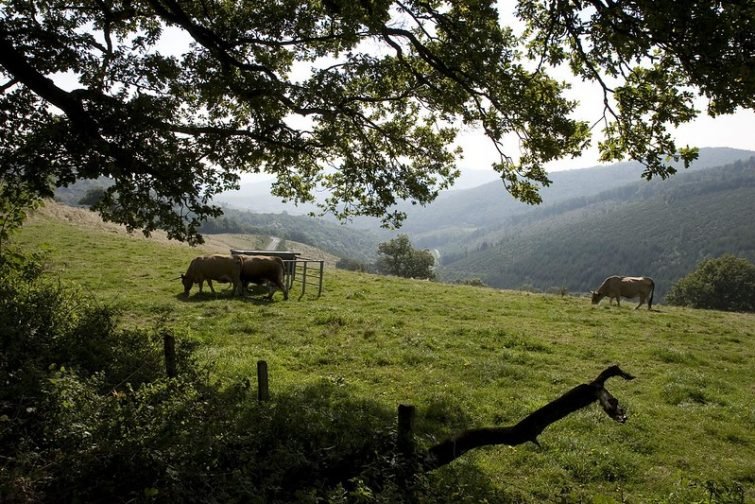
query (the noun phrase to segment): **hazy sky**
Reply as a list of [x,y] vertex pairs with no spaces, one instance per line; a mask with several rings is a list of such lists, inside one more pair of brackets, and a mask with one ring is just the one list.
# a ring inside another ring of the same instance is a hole
[[[755,151],[755,112],[748,110],[741,110],[734,114],[712,118],[703,113],[694,121],[679,127],[675,132],[677,146],[714,147],[731,147]],[[479,131],[464,131],[460,137],[459,143],[464,150],[464,158],[458,165],[463,170],[488,170],[492,172],[491,163],[497,160],[496,154],[489,142]],[[584,151],[581,157],[574,159],[568,158],[550,163],[547,168],[552,171],[595,166],[600,164],[597,145],[601,137],[600,126],[593,131],[593,140],[590,148]],[[580,118],[592,123],[600,118],[602,114],[599,101],[595,99],[596,94],[586,94],[579,99],[582,104]],[[507,145],[512,153],[518,152],[518,147],[515,141]],[[704,104],[701,100],[698,109],[704,109]]]
[[[732,147],[755,151],[755,112],[748,110],[741,110],[734,114],[712,118],[703,113],[694,121],[681,126],[675,133],[677,146],[710,147]],[[569,94],[570,98],[577,100],[580,104],[574,116],[591,124],[603,117],[602,90],[596,85],[584,83],[574,77],[567,71],[561,69],[552,71],[553,77],[573,83]],[[463,170],[488,170],[492,172],[490,165],[498,159],[494,150],[479,132],[469,131],[463,134],[459,142],[465,152],[464,158],[458,165]],[[601,137],[601,124],[593,130],[593,140],[590,147],[578,158],[573,159],[569,158],[549,163],[548,169],[554,171],[600,165],[597,145]],[[523,25],[513,14],[517,0],[498,0],[499,21],[511,27],[516,32],[521,33]],[[518,150],[516,140],[506,145],[514,156]],[[705,111],[706,101],[700,98],[695,105],[698,110]]]

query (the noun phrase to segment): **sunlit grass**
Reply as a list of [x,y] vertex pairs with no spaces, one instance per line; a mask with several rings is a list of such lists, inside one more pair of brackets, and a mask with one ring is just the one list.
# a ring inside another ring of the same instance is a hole
[[28,250],[47,250],[47,269],[120,311],[122,324],[143,326],[168,325],[182,337],[202,342],[198,357],[213,365],[213,376],[222,381],[254,380],[258,359],[269,363],[272,394],[320,382],[331,383],[390,409],[407,402],[418,407],[417,430],[420,444],[467,427],[509,425],[578,384],[590,380],[608,365],[617,364],[638,378],[632,382],[610,381],[607,388],[628,408],[629,421],[622,426],[611,421],[595,406],[579,412],[548,428],[540,438],[541,446],[493,447],[471,452],[453,464],[482,467],[492,482],[526,502],[563,499],[567,502],[680,502],[706,495],[703,482],[742,483],[753,500],[755,476],[755,316],[658,306],[656,311],[634,310],[631,302],[621,307],[591,304],[586,297],[536,294],[390,278],[327,269],[323,295],[300,297],[296,289],[286,303],[278,293],[272,303],[257,297],[232,298],[226,290],[183,298],[178,276],[201,250],[172,246],[74,227],[44,219],[35,219],[23,231],[16,241]]

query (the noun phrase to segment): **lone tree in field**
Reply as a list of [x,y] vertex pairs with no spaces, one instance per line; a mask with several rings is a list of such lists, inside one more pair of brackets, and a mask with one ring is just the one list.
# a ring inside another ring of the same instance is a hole
[[[401,198],[424,205],[456,179],[459,153],[453,142],[460,127],[479,126],[501,155],[494,166],[512,195],[526,202],[539,202],[539,188],[549,183],[543,163],[579,153],[587,144],[595,117],[574,118],[575,103],[564,96],[567,85],[548,74],[559,64],[603,89],[605,108],[600,123],[606,138],[599,144],[603,160],[636,159],[646,164],[646,178],[673,174],[669,156],[688,163],[696,157],[695,149],[678,147],[666,129],[695,118],[694,93],[707,97],[707,114],[718,115],[755,104],[755,8],[751,2],[648,0],[621,2],[609,0],[517,0],[514,13],[500,17],[495,1],[272,0],[239,2],[172,0],[6,0],[0,7],[0,198],[12,198],[20,185],[31,197],[51,196],[53,187],[105,175],[115,181],[97,207],[104,217],[147,232],[163,227],[174,238],[196,242],[201,221],[222,212],[212,201],[213,194],[238,187],[240,172],[274,174],[273,194],[296,202],[313,201],[315,189],[330,189],[322,208],[342,218],[357,214],[380,216],[386,225],[399,224],[404,216],[392,206]],[[505,135],[518,137],[520,152],[507,151],[503,143]],[[509,26],[524,26],[520,35]]]
[[714,309],[728,311],[742,311],[755,312],[755,264],[744,258],[736,257],[732,255],[725,255],[718,258],[704,260],[699,263],[694,271],[676,282],[672,287],[666,297],[668,303],[696,308]]
[[379,256],[376,262],[376,267],[379,273],[387,275],[393,275],[408,278],[421,278],[434,279],[434,274],[432,270],[435,260],[432,254],[427,250],[418,250],[413,247],[407,235],[401,234],[397,238],[379,244],[378,249]]

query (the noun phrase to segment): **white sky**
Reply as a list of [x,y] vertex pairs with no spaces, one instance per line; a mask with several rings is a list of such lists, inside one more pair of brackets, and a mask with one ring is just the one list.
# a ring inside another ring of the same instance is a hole
[[[688,145],[694,147],[730,147],[755,151],[755,112],[748,110],[741,110],[733,114],[712,118],[703,113],[694,121],[681,126],[673,132],[677,146],[682,147]],[[482,133],[474,131],[464,131],[459,138],[459,144],[464,150],[464,157],[459,164],[461,171],[472,170],[492,171],[491,164],[497,160],[497,154],[492,146]],[[547,167],[550,171],[590,167],[600,165],[597,144],[601,137],[600,125],[595,128],[591,145],[578,159],[567,158],[549,163]],[[594,93],[585,93],[579,98],[582,112],[580,118],[591,124],[602,116],[602,96]],[[510,148],[512,153],[518,152],[518,147],[515,141],[505,145]],[[704,102],[697,105],[700,110],[704,110]]]

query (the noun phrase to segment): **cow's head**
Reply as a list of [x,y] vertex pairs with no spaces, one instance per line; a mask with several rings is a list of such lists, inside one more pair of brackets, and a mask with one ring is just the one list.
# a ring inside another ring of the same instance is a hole
[[190,278],[183,274],[181,274],[179,278],[180,278],[184,287],[184,294],[187,298],[194,282],[192,278]]
[[598,292],[594,291],[591,292],[592,298],[592,304],[598,304],[600,301],[604,296]]

